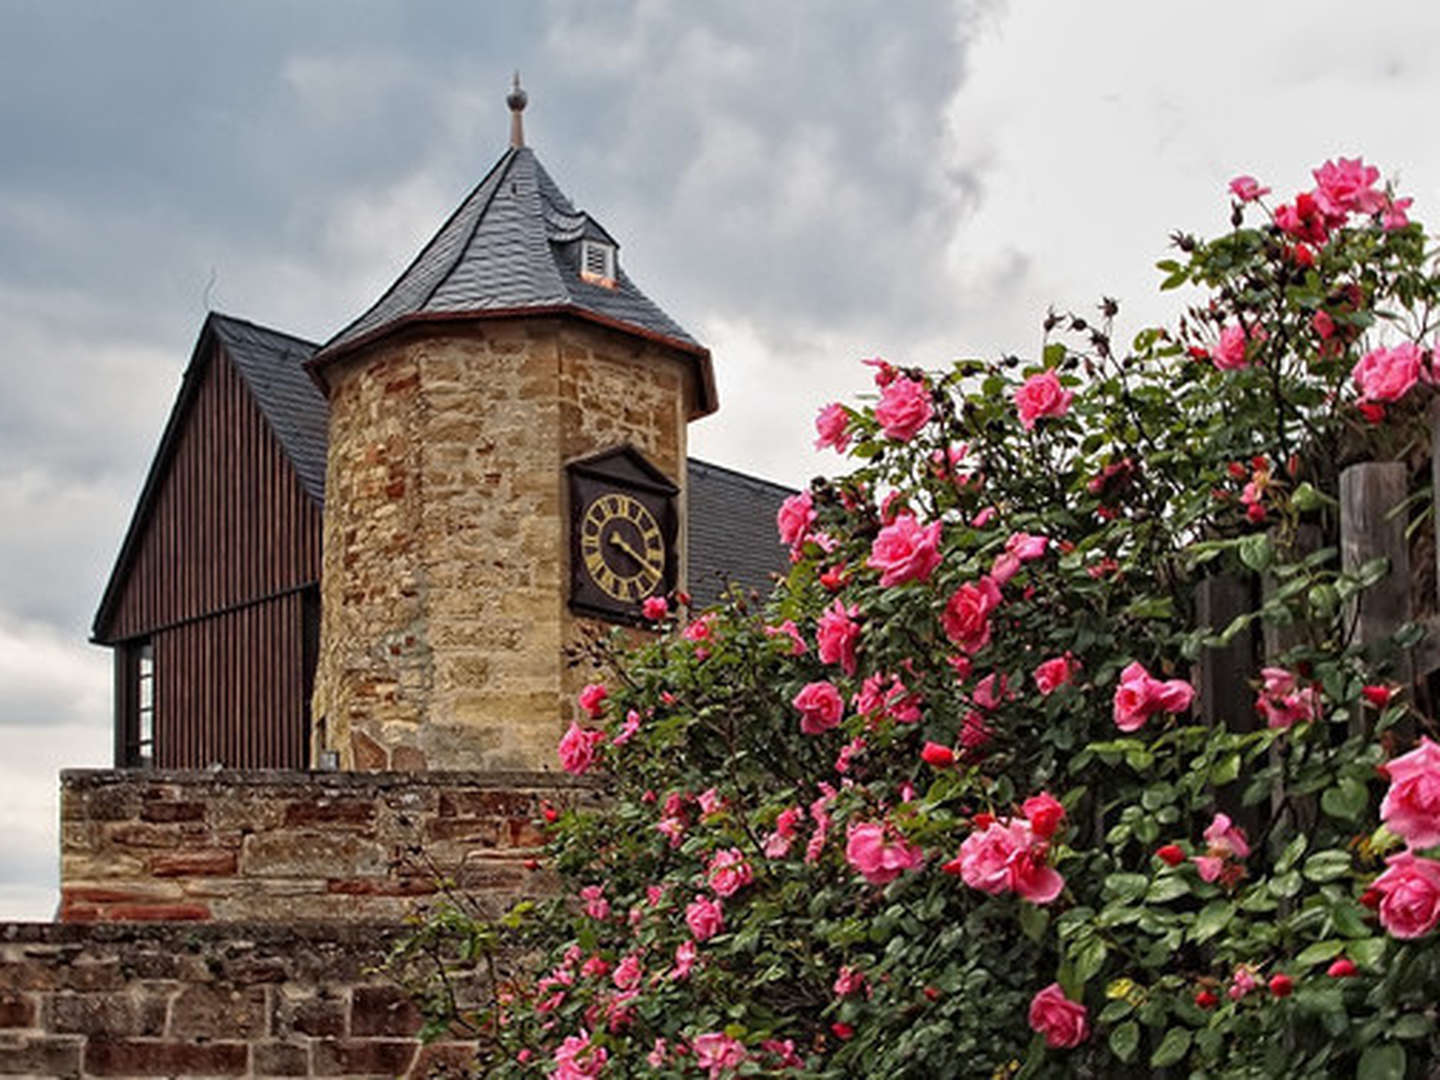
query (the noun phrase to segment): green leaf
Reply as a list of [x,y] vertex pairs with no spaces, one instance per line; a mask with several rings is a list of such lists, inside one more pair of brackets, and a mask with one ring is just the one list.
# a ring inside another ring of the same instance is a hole
[[1200,911],[1191,927],[1190,936],[1195,943],[1203,942],[1222,930],[1234,916],[1236,907],[1234,903],[1216,900],[1212,902]]
[[1242,764],[1241,755],[1237,752],[1225,755],[1211,770],[1210,778],[1212,783],[1218,785],[1229,784],[1238,778]]
[[1407,1058],[1403,1047],[1394,1042],[1379,1046],[1371,1046],[1362,1055],[1357,1066],[1356,1080],[1404,1080],[1406,1072]]
[[1104,885],[1107,892],[1122,900],[1132,900],[1137,899],[1144,894],[1149,884],[1149,879],[1146,875],[1135,873],[1115,873],[1108,876],[1105,880]]
[[1369,798],[1367,787],[1353,778],[1347,777],[1340,780],[1337,786],[1328,789],[1322,794],[1321,805],[1325,812],[1332,817],[1345,821],[1352,821],[1359,817],[1368,806]]
[[1267,533],[1256,533],[1243,537],[1238,546],[1238,552],[1241,562],[1248,568],[1257,572],[1263,571],[1270,565],[1274,555],[1273,547]]
[[1037,944],[1041,942],[1048,926],[1049,918],[1048,912],[1043,908],[1036,905],[1026,903],[1021,905],[1018,917],[1020,927],[1025,936]]
[[1190,890],[1189,884],[1185,878],[1179,875],[1167,875],[1156,880],[1147,891],[1145,900],[1149,903],[1164,903],[1188,894]]
[[1433,1021],[1426,1015],[1419,1013],[1409,1013],[1398,1018],[1389,1028],[1390,1033],[1394,1038],[1403,1039],[1413,1039],[1422,1038],[1430,1034],[1434,1027]]
[[1108,1044],[1112,1052],[1123,1062],[1129,1063],[1133,1058],[1138,1046],[1140,1034],[1139,1026],[1133,1021],[1126,1021],[1112,1030],[1109,1036]]
[[1082,984],[1087,982],[1102,969],[1107,953],[1107,947],[1102,939],[1092,936],[1086,940],[1077,950],[1074,960],[1075,977]]
[[1286,846],[1276,863],[1275,869],[1277,873],[1284,873],[1292,869],[1308,845],[1308,837],[1303,834],[1297,834]]
[[1348,954],[1358,967],[1377,974],[1383,970],[1383,962],[1388,946],[1388,939],[1380,936],[1350,941],[1347,948]]
[[1150,1061],[1151,1066],[1155,1068],[1166,1067],[1175,1064],[1184,1058],[1190,1047],[1192,1039],[1192,1033],[1188,1028],[1174,1027],[1167,1031],[1160,1044],[1152,1055]]
[[1347,852],[1335,850],[1326,850],[1315,854],[1306,860],[1303,869],[1303,873],[1306,879],[1316,882],[1324,882],[1336,880],[1349,873],[1352,865],[1351,856]]
[[1345,950],[1348,942],[1340,941],[1324,941],[1314,943],[1301,951],[1295,958],[1295,964],[1306,967],[1331,960]]

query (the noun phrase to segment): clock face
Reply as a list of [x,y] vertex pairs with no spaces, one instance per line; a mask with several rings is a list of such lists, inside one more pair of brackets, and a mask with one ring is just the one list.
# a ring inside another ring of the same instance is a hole
[[665,579],[667,556],[664,534],[654,516],[644,504],[628,494],[611,491],[595,497],[585,508],[580,525],[580,550],[585,572],[597,588],[607,596],[623,604],[634,604],[653,594]]

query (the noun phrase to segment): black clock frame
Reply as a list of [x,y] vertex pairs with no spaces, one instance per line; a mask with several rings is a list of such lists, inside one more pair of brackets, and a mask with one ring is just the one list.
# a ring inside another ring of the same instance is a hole
[[582,524],[587,508],[598,498],[610,493],[630,496],[646,508],[658,524],[666,547],[662,579],[650,595],[666,595],[676,588],[678,569],[678,487],[631,445],[623,445],[566,465],[568,501],[569,607],[578,614],[630,625],[645,625],[640,602],[624,602],[611,597],[594,582],[587,571],[581,548]]

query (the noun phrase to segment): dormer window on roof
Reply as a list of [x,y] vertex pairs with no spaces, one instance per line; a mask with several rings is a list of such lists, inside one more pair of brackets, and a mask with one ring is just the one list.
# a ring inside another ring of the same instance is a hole
[[613,245],[587,238],[581,240],[580,276],[584,281],[612,289],[616,287],[616,249]]

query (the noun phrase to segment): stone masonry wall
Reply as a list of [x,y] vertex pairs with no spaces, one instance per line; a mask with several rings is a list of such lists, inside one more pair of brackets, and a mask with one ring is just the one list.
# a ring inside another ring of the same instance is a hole
[[[0,1074],[48,1077],[457,1077],[466,1075],[476,1045],[459,1037],[422,1046],[416,1035],[422,1021],[403,991],[375,972],[404,930],[395,926],[172,924],[89,926],[46,924],[0,924]],[[475,992],[475,986],[460,986],[462,999]]]
[[551,317],[423,327],[388,338],[330,369],[330,433],[325,512],[321,647],[314,702],[320,748],[335,748],[345,769],[553,769],[555,744],[568,719],[576,677],[564,670],[562,650],[578,629],[567,609],[568,574],[564,463],[625,441],[635,445],[669,475],[682,482],[690,388],[685,358],[663,346],[575,320]]
[[398,921],[436,891],[443,876],[496,912],[518,897],[544,894],[554,886],[535,861],[543,841],[540,820],[545,801],[558,807],[593,797],[593,788],[560,774],[362,773],[267,771],[178,772],[121,770],[66,770],[61,777],[61,899],[58,917],[61,922],[188,921],[287,922],[294,920]]

